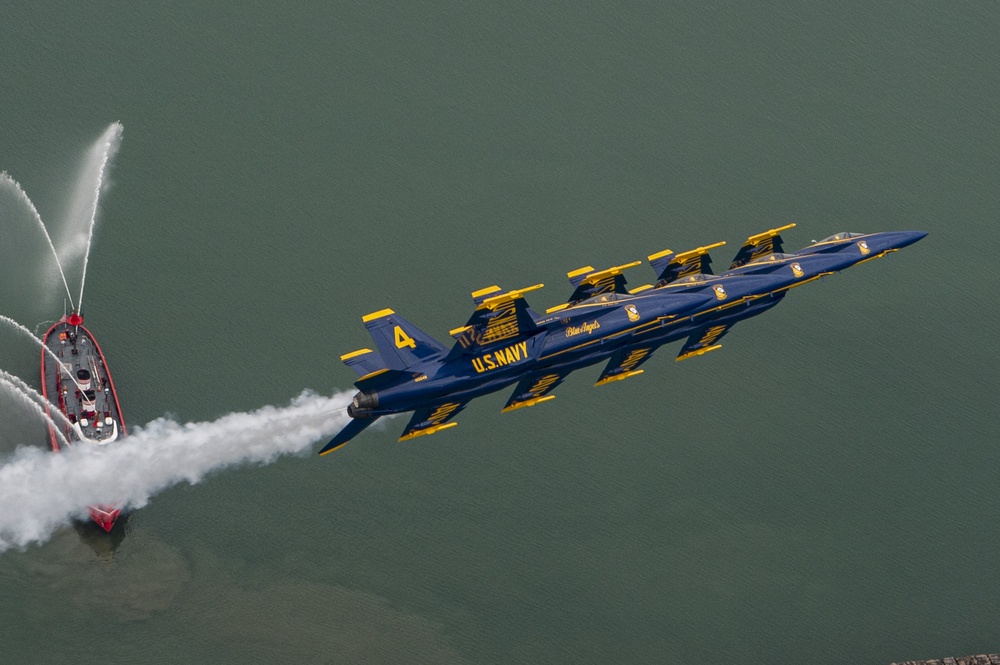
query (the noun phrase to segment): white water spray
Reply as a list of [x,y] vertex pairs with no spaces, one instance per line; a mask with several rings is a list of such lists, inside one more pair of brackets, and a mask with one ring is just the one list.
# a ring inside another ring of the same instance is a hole
[[285,407],[266,406],[253,412],[233,413],[210,422],[181,424],[165,418],[157,419],[107,448],[77,445],[58,455],[35,448],[20,448],[0,468],[0,550],[46,540],[56,528],[84,515],[89,505],[125,505],[135,508],[143,507],[155,493],[183,481],[194,485],[211,472],[242,464],[268,464],[281,455],[304,452],[312,444],[331,436],[349,421],[345,411],[353,391],[327,397],[305,392]]
[[[4,315],[0,315],[0,321],[7,324],[16,330],[23,333],[33,340],[38,345],[57,363],[57,367],[61,367],[62,363],[52,350],[47,347],[44,343],[27,328],[13,319]],[[68,377],[82,393],[83,389],[69,371],[63,374]]]
[[56,423],[34,399],[19,386],[17,382],[9,380],[6,376],[13,376],[4,372],[0,377],[0,386],[7,388],[10,393],[35,412],[45,421],[50,425],[62,444],[68,446],[68,442]]
[[[48,407],[52,405],[46,398],[17,376],[4,370],[0,369],[0,380],[4,380],[36,403],[42,407]],[[57,408],[48,410],[53,415],[67,428],[72,429],[72,422]],[[56,430],[59,435],[61,440],[65,442],[65,439],[58,430],[58,426],[50,415],[46,415],[46,419]]]
[[[90,194],[89,219],[87,227],[83,252],[83,266],[81,277],[79,296],[77,300],[77,311],[82,311],[82,303],[89,255],[98,208],[98,204],[100,196],[107,183],[107,174],[109,163],[116,153],[120,145],[123,129],[121,122],[115,122],[110,125],[98,141],[91,149],[87,163],[96,165],[96,181]],[[73,210],[89,197],[85,190],[81,199],[80,188],[85,188],[87,183],[82,179],[78,185],[78,189],[74,199]],[[91,173],[84,171],[84,178],[88,177]]]
[[40,227],[50,247],[71,305],[73,307],[73,299],[69,289],[65,274],[57,252],[45,225],[37,209],[18,182],[13,179],[5,170],[0,173],[0,186],[8,187],[23,202],[30,211]]

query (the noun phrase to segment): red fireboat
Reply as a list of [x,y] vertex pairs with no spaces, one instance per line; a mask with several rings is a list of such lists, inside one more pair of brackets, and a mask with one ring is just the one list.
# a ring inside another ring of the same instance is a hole
[[[83,326],[83,317],[74,311],[57,322],[46,332],[42,340],[45,347],[41,353],[41,369],[42,391],[48,402],[60,410],[69,423],[62,425],[66,439],[73,445],[107,445],[126,435],[126,427],[112,379],[105,357],[92,333]],[[88,508],[91,519],[109,533],[121,513],[121,507],[97,505]],[[50,424],[50,440],[53,451],[59,452],[60,448],[55,428]]]

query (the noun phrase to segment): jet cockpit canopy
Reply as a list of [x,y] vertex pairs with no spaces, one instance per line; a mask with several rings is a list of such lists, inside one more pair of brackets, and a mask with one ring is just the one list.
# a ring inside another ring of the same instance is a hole
[[781,253],[773,253],[755,259],[746,265],[746,266],[778,262],[790,259],[799,258],[794,255]]
[[821,241],[821,243],[830,242],[840,241],[863,236],[868,234],[852,232],[841,232],[828,237]]

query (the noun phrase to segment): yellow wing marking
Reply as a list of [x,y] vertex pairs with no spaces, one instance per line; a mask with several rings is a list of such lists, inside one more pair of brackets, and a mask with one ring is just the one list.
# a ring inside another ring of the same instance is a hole
[[550,400],[555,399],[555,395],[547,395],[549,396],[538,397],[514,403],[501,410],[503,414],[517,409],[533,406]]
[[644,373],[644,370],[640,369],[607,376],[595,383],[595,387],[598,386],[605,385],[612,382],[619,381]]
[[352,358],[372,352],[371,349],[364,348],[364,349],[357,350],[344,355],[340,356],[341,361],[345,361]]
[[401,442],[421,436],[433,434],[445,429],[447,429],[458,425],[457,421],[445,424],[432,426],[422,429],[413,430],[410,433],[399,438],[398,441]]
[[674,360],[677,362],[693,357],[702,355],[709,352],[722,348],[721,344],[712,346],[706,347],[693,351],[687,353],[678,357]]

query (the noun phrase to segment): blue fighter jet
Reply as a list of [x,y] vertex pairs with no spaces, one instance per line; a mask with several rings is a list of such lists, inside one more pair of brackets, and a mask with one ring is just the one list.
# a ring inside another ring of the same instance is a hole
[[793,227],[794,223],[748,237],[727,271],[713,275],[709,251],[726,243],[718,243],[680,253],[665,250],[647,257],[657,276],[657,283],[628,290],[623,270],[639,265],[639,261],[598,271],[589,266],[567,273],[574,290],[567,302],[539,314],[526,305],[525,294],[540,288],[541,284],[509,291],[493,286],[471,293],[476,307],[467,324],[450,332],[456,343],[449,349],[388,308],[362,317],[377,350],[365,348],[340,357],[361,376],[355,385],[359,389],[347,411],[352,421],[319,452],[324,455],[342,446],[382,416],[414,411],[399,440],[404,441],[456,426],[453,420],[472,399],[517,384],[502,412],[533,406],[555,398],[551,393],[572,371],[605,360],[609,361],[596,382],[598,386],[642,374],[641,367],[661,345],[685,339],[676,360],[683,360],[722,348],[720,341],[737,322],[756,316],[778,304],[790,290],[855,265],[887,255],[924,238],[925,232],[839,233],[792,253],[783,253],[781,233]]

